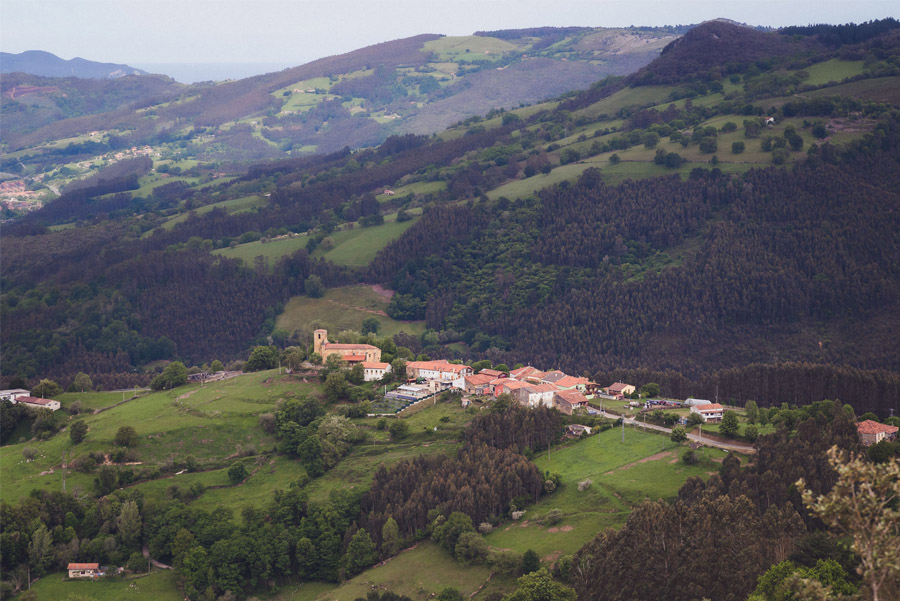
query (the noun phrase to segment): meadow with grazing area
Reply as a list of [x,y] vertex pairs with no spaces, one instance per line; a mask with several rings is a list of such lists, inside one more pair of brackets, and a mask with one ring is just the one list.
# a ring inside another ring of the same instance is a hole
[[177,577],[173,570],[161,570],[137,577],[99,579],[95,581],[87,580],[70,580],[60,573],[50,574],[34,582],[31,588],[37,601],[53,601],[74,598],[96,601],[143,601],[152,599],[154,601],[182,601],[184,597],[177,587]]
[[289,332],[310,332],[319,328],[327,329],[333,335],[342,330],[361,331],[363,320],[372,317],[379,321],[378,335],[389,336],[402,332],[418,336],[425,331],[424,321],[401,322],[388,317],[385,312],[388,306],[388,298],[374,291],[371,285],[356,285],[328,289],[322,298],[312,298],[305,296],[294,297],[286,304],[283,313],[277,317],[276,326]]

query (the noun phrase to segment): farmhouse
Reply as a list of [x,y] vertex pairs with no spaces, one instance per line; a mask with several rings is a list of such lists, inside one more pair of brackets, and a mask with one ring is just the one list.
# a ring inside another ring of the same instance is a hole
[[465,389],[465,377],[473,374],[472,367],[462,364],[452,364],[445,360],[439,361],[412,361],[407,363],[407,377],[413,379],[436,380],[449,383],[452,387],[460,389]]
[[332,343],[328,342],[327,331],[323,329],[319,329],[314,331],[314,351],[322,357],[323,361],[332,355],[338,355],[345,361],[349,363],[380,362],[381,356],[381,349],[372,345],[364,344],[348,344]]
[[495,379],[493,376],[481,373],[478,374],[465,376],[465,391],[470,394],[486,395],[491,393],[491,387],[490,383]]
[[392,372],[391,364],[382,362],[363,362],[362,364],[364,372],[364,382],[374,381],[381,380],[386,374]]
[[699,414],[705,423],[716,423],[721,422],[724,413],[724,409],[721,404],[715,403],[711,403],[711,404],[691,406],[691,413]]
[[504,372],[499,371],[492,369],[483,369],[478,372],[478,374],[491,376],[493,378],[501,378],[507,376],[508,374]]
[[67,567],[69,578],[95,578],[102,575],[99,564],[97,563],[69,563]]
[[537,384],[539,384],[545,375],[545,373],[531,366],[527,366],[510,371],[509,377],[518,381],[531,381]]
[[18,396],[14,402],[14,404],[19,404],[36,409],[48,409],[52,411],[56,411],[60,409],[60,404],[58,401],[28,396]]
[[598,389],[598,385],[584,377],[567,376],[566,376],[553,383],[561,390],[577,390],[586,395],[593,396]]
[[513,391],[512,396],[521,404],[532,408],[540,406],[553,407],[553,398],[558,389],[552,384],[544,384],[526,385]]
[[588,399],[582,393],[577,390],[557,390],[553,398],[553,405],[561,412],[570,416],[576,408],[585,407],[589,406]]
[[636,390],[635,386],[619,382],[617,382],[608,387],[606,391],[608,395],[618,398],[624,398],[625,395],[633,394]]
[[8,400],[14,403],[17,398],[30,396],[30,391],[23,389],[7,389],[5,390],[0,390],[0,400]]
[[883,440],[892,441],[897,439],[898,433],[898,427],[879,423],[872,420],[866,420],[858,424],[858,434],[863,445],[868,447]]
[[494,396],[496,397],[502,394],[511,394],[516,390],[528,386],[529,384],[525,382],[521,382],[510,378],[500,378],[489,383],[492,387]]
[[567,377],[565,373],[559,370],[551,370],[553,371],[546,372],[540,380],[544,383],[555,384],[559,381]]

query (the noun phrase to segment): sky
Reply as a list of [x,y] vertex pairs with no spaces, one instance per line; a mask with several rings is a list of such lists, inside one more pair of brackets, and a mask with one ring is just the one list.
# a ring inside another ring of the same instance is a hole
[[0,51],[16,53],[28,50],[44,50],[68,60],[77,56],[90,60],[133,65],[171,63],[261,63],[297,65],[325,56],[339,54],[379,42],[425,33],[468,35],[475,31],[542,26],[580,26],[603,27],[686,24],[722,17],[754,25],[784,26],[793,24],[858,22],[900,15],[897,0],[588,0],[452,0],[438,3],[431,0],[0,0]]

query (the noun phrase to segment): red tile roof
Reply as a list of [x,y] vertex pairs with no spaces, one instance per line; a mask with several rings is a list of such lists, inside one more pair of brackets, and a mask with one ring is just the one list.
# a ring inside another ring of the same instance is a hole
[[438,360],[434,361],[429,361],[407,362],[407,368],[412,368],[420,370],[429,370],[443,372],[461,373],[462,372],[471,369],[469,366],[462,364],[452,364],[444,360]]
[[576,390],[561,390],[556,393],[556,397],[557,396],[574,405],[579,404],[584,404],[588,403],[588,399],[580,392]]
[[469,375],[465,377],[465,381],[469,384],[476,386],[487,384],[494,380],[492,376],[480,373],[473,375]]
[[477,373],[490,376],[497,378],[504,376],[504,372],[499,371],[491,369],[483,369]]
[[528,378],[535,378],[539,379],[544,376],[544,373],[531,366],[526,366],[510,372],[510,377],[518,380],[522,380]]
[[608,387],[609,392],[621,392],[627,387],[631,385],[625,384],[626,383],[617,382]]
[[91,569],[95,570],[99,570],[99,563],[69,563],[67,567],[68,570],[87,570]]
[[354,344],[332,343],[328,342],[323,345],[323,350],[356,350],[360,351],[375,350],[378,348],[367,344]]
[[858,432],[864,434],[875,434],[882,433],[889,434],[898,432],[898,427],[884,424],[871,420],[866,420],[858,424]]
[[723,410],[723,405],[716,403],[705,404],[707,405],[694,406],[698,412],[721,411]]
[[592,382],[586,378],[580,377],[571,376],[567,376],[555,382],[556,385],[560,387],[570,388],[579,384],[584,385],[592,384]]
[[541,384],[533,385],[528,386],[528,391],[534,393],[540,393],[557,391],[559,389],[555,385],[548,383]]
[[344,361],[351,362],[362,362],[366,360],[366,355],[348,354],[350,355],[343,355],[342,358]]
[[379,362],[363,362],[362,364],[365,369],[386,369],[391,366],[389,363]]
[[41,405],[48,405],[53,401],[46,399],[37,397],[27,396],[21,396],[16,399],[16,403],[23,403]]

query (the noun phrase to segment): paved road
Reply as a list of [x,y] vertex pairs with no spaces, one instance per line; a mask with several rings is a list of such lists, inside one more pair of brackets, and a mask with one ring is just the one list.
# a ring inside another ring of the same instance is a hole
[[[688,433],[687,436],[689,440],[705,445],[743,453],[756,453],[753,446],[745,443],[731,442],[723,442],[707,437],[701,437],[692,433]],[[660,431],[658,432],[671,433],[672,429],[654,424],[637,421],[633,418],[624,417],[625,425]],[[603,417],[614,419],[619,419],[621,416],[605,412],[602,412]]]

